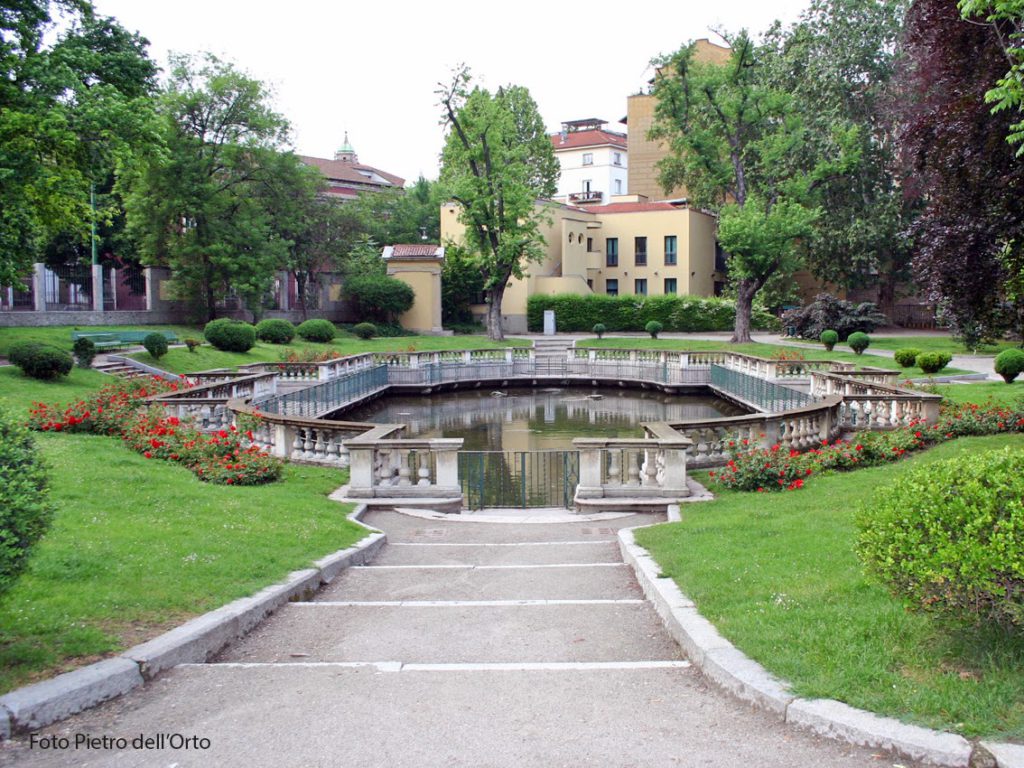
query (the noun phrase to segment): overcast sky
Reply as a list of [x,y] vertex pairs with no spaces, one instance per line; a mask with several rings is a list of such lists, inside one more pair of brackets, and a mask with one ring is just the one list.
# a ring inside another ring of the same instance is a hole
[[528,86],[551,133],[558,130],[562,121],[597,116],[614,124],[625,115],[627,96],[638,91],[650,75],[651,57],[672,51],[690,39],[713,36],[712,29],[764,31],[775,18],[792,23],[809,0],[686,0],[607,3],[523,0],[501,3],[458,0],[427,2],[293,0],[287,3],[256,0],[92,0],[97,10],[150,40],[152,57],[164,67],[168,52],[214,52],[272,87],[276,107],[291,123],[294,148],[298,153],[331,158],[347,131],[360,161],[413,181],[419,174],[436,179],[442,135],[435,91],[457,63],[467,62],[478,81],[491,88],[508,83]]

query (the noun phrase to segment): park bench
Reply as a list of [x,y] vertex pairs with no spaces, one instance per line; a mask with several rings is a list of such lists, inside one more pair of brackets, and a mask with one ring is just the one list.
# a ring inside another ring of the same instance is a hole
[[150,330],[138,331],[132,331],[72,331],[71,335],[72,343],[80,338],[89,338],[97,349],[115,349],[135,345],[141,345],[146,336],[154,332],[163,334],[169,343],[177,343],[177,337],[175,333],[170,331],[154,331]]

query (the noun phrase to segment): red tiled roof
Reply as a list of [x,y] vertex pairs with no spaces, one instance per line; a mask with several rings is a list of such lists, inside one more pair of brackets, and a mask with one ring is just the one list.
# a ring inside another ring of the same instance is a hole
[[670,210],[681,210],[687,207],[665,202],[648,202],[646,203],[615,203],[606,205],[588,206],[586,210],[593,213],[615,213],[638,212]]
[[[402,178],[373,167],[362,164],[348,163],[330,159],[299,155],[299,159],[306,164],[318,168],[324,175],[329,180],[357,183],[379,187],[386,187],[390,186],[403,187],[405,182]],[[373,180],[360,173],[360,169],[376,174],[385,180],[384,182]]]
[[435,244],[396,244],[392,246],[392,255],[395,257],[433,257],[437,255],[439,246]]
[[624,135],[602,130],[589,130],[566,133],[564,142],[561,133],[551,135],[552,146],[556,150],[592,146],[611,145],[623,148],[627,148],[627,140]]

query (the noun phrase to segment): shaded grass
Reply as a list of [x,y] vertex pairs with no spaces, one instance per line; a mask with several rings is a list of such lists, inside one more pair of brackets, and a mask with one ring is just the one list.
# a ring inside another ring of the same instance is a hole
[[853,549],[856,510],[871,500],[875,487],[893,480],[910,467],[985,449],[1009,446],[1024,450],[1024,435],[964,438],[937,447],[900,464],[817,478],[802,491],[780,494],[754,494],[715,490],[718,497],[713,503],[685,505],[683,522],[637,531],[638,541],[652,552],[662,571],[673,579],[728,639],[779,677],[791,681],[798,696],[837,698],[854,706],[932,727],[955,730],[969,736],[1024,738],[1024,637],[960,629],[905,610],[904,605],[866,577]]
[[202,328],[182,325],[129,325],[113,326],[109,325],[95,326],[67,326],[35,327],[8,327],[0,328],[0,357],[6,357],[10,345],[22,341],[33,341],[50,345],[70,351],[72,347],[71,332],[77,330],[92,332],[116,331],[121,330],[172,331],[181,339],[188,337],[202,338]]

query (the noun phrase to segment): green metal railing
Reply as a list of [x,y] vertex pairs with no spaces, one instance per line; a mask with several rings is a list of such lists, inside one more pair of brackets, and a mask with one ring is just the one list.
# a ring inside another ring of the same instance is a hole
[[814,402],[813,396],[799,390],[717,365],[712,365],[710,379],[712,387],[731,395],[768,413],[775,413],[806,406]]
[[579,480],[579,452],[574,450],[539,450],[535,451],[460,451],[458,455],[459,477],[466,509],[494,508],[571,507]]
[[389,380],[387,365],[380,365],[370,368],[362,369],[341,377],[291,393],[273,396],[255,403],[261,411],[274,414],[317,418],[361,399],[367,395],[387,387]]

